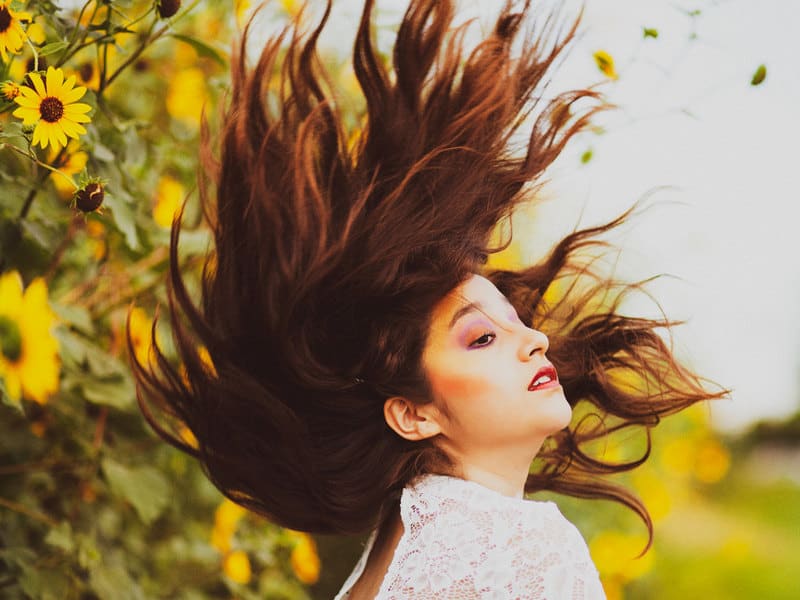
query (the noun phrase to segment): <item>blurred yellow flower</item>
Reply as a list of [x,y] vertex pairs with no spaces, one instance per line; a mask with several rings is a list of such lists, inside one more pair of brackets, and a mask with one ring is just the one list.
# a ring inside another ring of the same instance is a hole
[[[205,346],[200,346],[198,349],[198,355],[207,373],[215,377],[216,377],[216,371],[209,353]],[[188,375],[185,366],[181,364],[180,371],[180,375],[184,385],[189,386]]]
[[[72,177],[82,172],[88,161],[88,153],[78,149],[79,145],[75,142],[70,142],[64,154],[58,164],[54,162],[58,156],[58,150],[54,147],[50,149],[47,159],[51,165],[70,177]],[[67,200],[72,198],[76,190],[71,181],[64,177],[54,173],[50,178],[60,198],[64,200]]]
[[0,275],[0,376],[12,401],[19,402],[23,395],[43,405],[58,388],[60,367],[58,342],[51,332],[56,322],[56,317],[48,303],[46,282],[41,278],[34,279],[23,292],[22,278],[16,270]]
[[616,80],[618,75],[615,69],[613,57],[607,52],[599,49],[598,51],[594,52],[593,56],[599,70],[609,78]]
[[250,562],[247,554],[244,551],[238,550],[226,554],[223,560],[223,572],[232,580],[241,584],[246,584],[250,581],[252,574]]
[[[669,490],[662,477],[657,473],[650,470],[637,470],[632,475],[632,481],[639,495],[646,506],[654,522],[658,522],[668,515],[670,511],[672,503]],[[648,467],[642,467],[645,469],[651,469]]]
[[192,127],[198,127],[204,104],[207,100],[206,77],[202,70],[195,68],[187,68],[178,71],[171,79],[166,100],[167,111],[172,117]]
[[300,12],[303,6],[303,2],[296,0],[279,0],[284,10],[289,16],[293,18],[297,16]]
[[720,481],[727,473],[730,467],[731,459],[728,450],[717,440],[713,438],[709,438],[699,442],[695,451],[694,472],[695,478],[701,482],[710,484]]
[[74,72],[79,83],[84,86],[90,89],[97,90],[99,85],[100,73],[95,61],[91,60],[86,60],[78,64],[78,65]]
[[46,34],[44,28],[41,23],[37,21],[32,21],[28,26],[26,30],[26,35],[34,44],[41,45],[46,42]]
[[10,6],[12,2],[5,0],[0,0],[0,53],[4,62],[8,62],[9,58],[7,52],[18,53],[22,48],[27,36],[21,24],[22,21],[30,21],[32,17],[31,13],[27,12],[12,10]]
[[86,93],[86,87],[75,87],[75,76],[70,76],[65,82],[63,69],[48,67],[44,84],[39,73],[31,72],[29,76],[34,85],[35,90],[23,85],[20,89],[20,94],[14,101],[21,106],[13,112],[14,116],[22,119],[24,125],[35,125],[32,142],[46,148],[48,143],[54,148],[59,148],[67,145],[67,136],[77,139],[79,135],[86,134],[86,129],[80,124],[92,121],[86,113],[92,109],[90,105],[76,102]]
[[246,20],[246,16],[251,6],[250,0],[235,0],[235,10],[236,20],[237,24],[241,27]]
[[159,180],[157,186],[153,210],[153,219],[159,226],[170,229],[174,215],[180,210],[185,195],[185,191],[183,185],[171,176],[162,176]]
[[686,437],[677,437],[669,440],[664,444],[660,458],[667,471],[674,475],[683,476],[687,476],[691,474],[694,466],[696,449],[694,440]]
[[644,556],[637,558],[645,545],[646,541],[643,535],[631,535],[609,530],[601,532],[592,538],[589,544],[590,553],[598,571],[604,579],[629,581],[640,577],[652,569],[654,561],[655,551],[651,548]]
[[238,523],[247,513],[246,509],[233,502],[226,497],[215,511],[214,524],[211,536],[211,544],[223,554],[230,552],[231,546],[231,539],[236,530]]
[[106,233],[106,228],[102,222],[89,218],[86,222],[86,231],[88,236],[87,245],[91,248],[93,257],[98,260],[102,259],[106,254],[107,250]]
[[13,101],[20,93],[20,86],[13,81],[9,80],[3,82],[0,86],[0,93],[5,99],[9,101]]
[[151,329],[152,321],[141,307],[135,307],[130,311],[129,320],[130,335],[133,345],[136,358],[139,363],[145,366],[149,365],[152,348]]
[[306,533],[300,532],[296,532],[297,540],[291,552],[290,561],[291,566],[298,580],[307,585],[312,585],[318,581],[321,565],[316,544],[313,538]]
[[199,447],[199,443],[196,437],[192,431],[185,424],[181,424],[178,431],[178,434],[182,441],[192,448],[196,449]]

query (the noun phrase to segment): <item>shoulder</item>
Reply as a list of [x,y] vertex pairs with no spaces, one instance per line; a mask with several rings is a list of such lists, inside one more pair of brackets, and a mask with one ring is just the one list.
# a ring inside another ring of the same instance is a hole
[[496,593],[503,597],[541,598],[545,597],[602,598],[602,593],[585,595],[582,591],[591,587],[581,583],[580,579],[593,579],[599,589],[599,581],[580,533],[563,517],[555,504],[503,497],[469,482],[455,484],[459,488],[455,491],[449,481],[439,479],[421,486],[407,488],[401,501],[401,511],[406,529],[385,582],[387,592],[402,592],[411,597],[450,597],[477,598]]

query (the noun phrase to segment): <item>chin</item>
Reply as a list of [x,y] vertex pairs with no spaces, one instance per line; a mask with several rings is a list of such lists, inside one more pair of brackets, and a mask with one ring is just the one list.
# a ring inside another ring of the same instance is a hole
[[563,429],[570,424],[572,415],[572,409],[562,392],[552,397],[552,404],[548,406],[547,414],[542,414],[542,421],[547,423],[550,434],[554,433]]

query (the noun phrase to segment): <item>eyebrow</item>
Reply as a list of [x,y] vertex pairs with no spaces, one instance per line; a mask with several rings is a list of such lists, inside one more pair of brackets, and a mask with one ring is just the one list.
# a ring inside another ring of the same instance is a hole
[[[452,329],[456,322],[463,316],[473,311],[477,311],[485,313],[485,309],[482,303],[478,302],[471,302],[464,305],[457,310],[453,315],[450,321],[448,329]],[[513,309],[514,308],[510,301],[504,297],[503,298],[504,303]]]
[[460,318],[466,314],[475,311],[483,311],[483,305],[478,302],[471,302],[465,305],[464,305],[457,310],[452,317],[448,328],[451,329]]

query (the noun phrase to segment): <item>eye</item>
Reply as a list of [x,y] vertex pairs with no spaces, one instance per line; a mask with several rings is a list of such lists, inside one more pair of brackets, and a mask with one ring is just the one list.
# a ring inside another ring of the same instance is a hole
[[492,332],[485,332],[479,337],[472,341],[469,345],[470,348],[482,347],[490,345],[495,338],[496,338],[496,334]]

